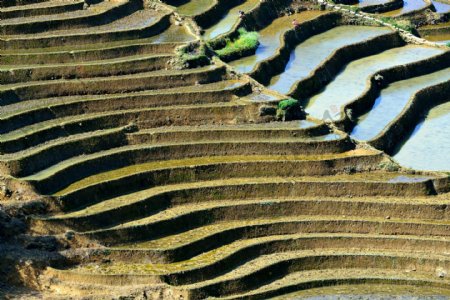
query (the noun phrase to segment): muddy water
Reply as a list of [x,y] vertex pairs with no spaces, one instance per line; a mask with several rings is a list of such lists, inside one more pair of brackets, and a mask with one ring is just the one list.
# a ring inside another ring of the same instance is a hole
[[160,34],[150,38],[151,42],[154,43],[159,43],[180,42],[187,42],[195,40],[195,36],[190,33],[184,26],[179,26],[172,24],[169,28]]
[[[420,27],[419,31],[420,33],[422,29],[425,30],[430,30],[430,34],[421,34],[422,37],[428,40],[442,44],[446,44],[450,42],[450,22],[444,22],[446,23],[441,23],[434,25],[429,25],[421,27]],[[435,34],[432,30],[434,29],[441,31]]]
[[412,134],[408,139],[399,149],[393,157],[397,161],[404,166],[420,170],[450,171],[450,101],[430,110],[424,120],[417,125]]
[[246,0],[245,2],[229,10],[229,12],[225,15],[222,18],[218,23],[205,30],[204,37],[206,39],[212,39],[231,30],[236,23],[238,22],[239,18],[239,11],[241,10],[247,13],[259,4],[261,0]]
[[432,1],[437,13],[446,13],[450,12],[450,4],[445,3],[437,1]]
[[421,0],[404,0],[404,5],[402,8],[383,13],[382,15],[387,16],[396,17],[394,16],[399,16],[410,13],[414,11],[419,10],[424,8],[428,5],[425,1]]
[[300,22],[304,22],[315,18],[323,14],[323,12],[315,11],[306,11],[300,13],[282,17],[274,20],[271,24],[259,32],[259,40],[260,44],[257,49],[255,55],[250,56],[239,59],[230,63],[238,72],[247,73],[252,71],[257,64],[275,54],[277,49],[281,46],[284,33],[290,29],[292,29],[292,22],[295,18]]
[[450,43],[450,32],[448,33],[439,34],[431,35],[425,35],[422,37],[430,41],[435,42],[439,44],[446,44]]
[[311,98],[305,106],[306,110],[311,116],[322,119],[331,119],[338,120],[341,116],[340,111],[344,105],[354,100],[358,97],[363,94],[368,85],[368,79],[378,71],[399,65],[409,63],[420,60],[439,54],[443,51],[435,48],[419,46],[409,45],[407,46],[387,50],[379,54],[363,58],[352,62],[345,67],[338,76],[319,93]]
[[205,11],[209,8],[214,5],[215,1],[213,0],[190,0],[190,1],[186,3],[181,5],[177,8],[177,12],[180,14],[188,16],[192,16],[197,15]]
[[288,63],[284,72],[281,74],[272,78],[268,88],[272,89],[284,94],[288,93],[296,81],[303,79],[309,75],[324,60],[336,50],[346,45],[360,42],[364,40],[390,32],[388,28],[363,26],[340,26],[310,38],[296,47],[296,49],[292,52]]
[[330,287],[316,288],[296,292],[273,298],[270,300],[279,300],[283,299],[298,300],[420,300],[448,300],[450,295],[450,290],[436,287],[399,285],[379,284],[361,284],[359,285],[339,285]]
[[432,86],[445,81],[450,80],[450,68],[448,68],[437,72],[414,78],[393,83],[386,88],[382,90],[380,95],[377,99],[371,111],[360,118],[358,124],[354,129],[351,135],[355,138],[361,140],[368,140],[372,139],[377,135],[395,118],[400,114],[414,94],[419,90],[428,86]]

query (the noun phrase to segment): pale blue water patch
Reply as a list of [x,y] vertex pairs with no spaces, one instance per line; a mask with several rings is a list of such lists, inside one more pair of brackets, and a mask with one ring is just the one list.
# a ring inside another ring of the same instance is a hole
[[239,11],[241,10],[247,13],[259,4],[261,0],[246,0],[245,2],[229,10],[230,11],[219,20],[216,24],[205,30],[204,37],[206,39],[212,39],[231,30],[236,23],[238,22],[239,18]]
[[394,119],[401,113],[411,98],[417,91],[426,87],[450,80],[450,68],[446,68],[446,69],[422,76],[396,82],[390,85],[386,88],[382,90],[380,96],[376,99],[375,103],[370,112],[360,117],[357,125],[352,131],[351,136],[360,140],[371,140],[377,135]]
[[413,176],[403,175],[399,175],[387,181],[390,183],[407,183],[422,182],[426,181],[430,179],[430,177],[420,176]]
[[360,7],[364,7],[383,4],[390,2],[392,0],[360,0],[358,4],[355,4],[355,6]]
[[395,160],[404,166],[420,170],[445,171],[450,171],[450,102],[437,106],[429,111],[428,115],[415,128],[412,134],[405,143],[401,145],[397,153],[393,156]]
[[280,98],[276,96],[268,93],[263,92],[261,93],[254,93],[247,96],[246,97],[248,100],[258,102],[270,101],[281,100]]
[[307,128],[315,126],[319,125],[318,124],[312,121],[308,120],[302,120],[298,121],[294,121],[294,122],[298,122],[299,126],[299,128]]
[[368,86],[368,79],[378,71],[399,65],[411,63],[420,60],[425,59],[443,52],[442,50],[435,48],[421,46],[410,45],[406,46],[387,50],[381,53],[367,57],[354,61],[347,65],[335,79],[330,83],[318,94],[312,97],[306,105],[305,108],[308,113],[315,118],[336,120],[341,117],[341,110],[343,106],[361,96]]
[[404,0],[404,4],[402,8],[387,12],[381,14],[388,16],[394,17],[399,16],[423,9],[427,6],[427,3],[423,0]]
[[336,50],[347,45],[356,43],[385,34],[390,33],[389,29],[382,27],[356,26],[340,26],[314,36],[297,46],[291,54],[289,61],[284,72],[277,76],[273,77],[268,87],[281,93],[285,94],[289,92],[292,87],[297,81],[305,78],[325,60],[329,56]]
[[446,13],[450,12],[450,4],[445,3],[434,0],[435,1],[432,1],[437,13]]

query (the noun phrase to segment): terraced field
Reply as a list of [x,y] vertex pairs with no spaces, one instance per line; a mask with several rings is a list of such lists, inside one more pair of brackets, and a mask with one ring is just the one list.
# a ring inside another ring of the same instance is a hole
[[[352,294],[367,292],[379,293],[381,284],[389,294],[425,293],[423,286],[432,287],[435,294],[450,296],[450,229],[449,138],[450,52],[447,46],[411,36],[392,21],[403,21],[406,16],[427,14],[432,2],[366,1],[349,6],[320,2],[274,0],[254,1],[194,0],[188,1],[94,0],[5,0],[0,5],[0,206],[14,217],[0,218],[0,225],[23,221],[26,227],[15,236],[0,242],[0,265],[12,283],[20,282],[35,292],[11,289],[0,295],[13,298],[86,299],[296,299],[307,292],[318,295],[338,293],[332,287],[341,286]],[[235,54],[227,64],[216,55],[239,37],[239,28],[258,32],[259,46],[252,51]],[[418,30],[438,31],[447,24],[440,19],[436,24],[424,24]],[[445,18],[444,3],[433,12]]]

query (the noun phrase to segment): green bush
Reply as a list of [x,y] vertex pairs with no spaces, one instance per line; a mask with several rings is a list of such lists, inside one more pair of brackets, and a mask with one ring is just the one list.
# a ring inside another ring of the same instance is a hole
[[449,42],[445,45],[448,47],[450,47],[450,42]]
[[226,61],[232,59],[245,56],[245,55],[249,55],[255,51],[259,44],[258,39],[258,32],[248,32],[243,28],[238,29],[238,37],[233,40],[228,39],[224,48],[216,51],[216,52],[220,58]]
[[276,111],[276,119],[278,120],[285,121],[296,120],[300,119],[304,117],[304,113],[300,105],[299,101],[291,98],[282,100],[278,103],[278,107]]
[[296,106],[300,105],[299,104],[298,100],[297,100],[290,98],[289,99],[285,99],[280,101],[278,105],[278,108],[282,110],[286,110],[292,107]]

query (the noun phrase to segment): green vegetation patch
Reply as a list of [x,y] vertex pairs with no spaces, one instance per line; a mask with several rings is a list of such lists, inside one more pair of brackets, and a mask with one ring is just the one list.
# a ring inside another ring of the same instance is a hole
[[391,25],[398,29],[399,29],[412,33],[415,31],[415,27],[413,26],[409,20],[395,20],[394,18],[390,17],[381,17],[381,19],[382,21]]
[[298,100],[291,98],[286,99],[282,100],[278,103],[278,107],[276,113],[276,119],[283,121],[286,121],[300,119],[304,117],[304,112]]
[[299,105],[299,101],[291,98],[288,98],[290,99],[281,100],[278,105],[278,109],[285,110],[286,110],[292,107],[297,106]]
[[243,28],[238,29],[238,37],[233,40],[227,39],[225,47],[216,51],[217,55],[224,61],[230,61],[242,57],[254,54],[259,44],[258,37],[258,32],[249,32]]
[[450,47],[450,42],[449,42],[445,45],[448,47]]

